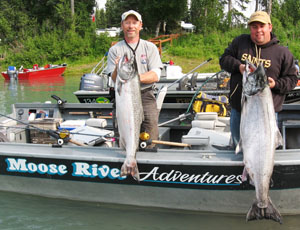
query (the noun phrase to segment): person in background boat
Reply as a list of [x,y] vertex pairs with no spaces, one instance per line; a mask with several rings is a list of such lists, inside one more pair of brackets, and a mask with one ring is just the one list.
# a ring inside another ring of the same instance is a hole
[[233,147],[234,147],[238,144],[240,137],[241,98],[242,92],[242,76],[245,69],[245,61],[247,60],[256,66],[262,63],[266,71],[273,97],[275,112],[279,112],[282,108],[286,93],[294,89],[297,83],[296,68],[294,64],[294,59],[288,48],[280,45],[278,40],[272,30],[272,25],[270,17],[265,11],[257,11],[252,14],[248,23],[250,34],[243,34],[235,38],[229,46],[225,50],[219,61],[221,68],[231,73],[230,84],[230,91],[229,98],[231,106],[230,126],[232,135]]
[[107,63],[106,73],[111,76],[112,80],[115,82],[117,75],[117,65],[120,58],[127,54],[129,59],[133,56],[135,56],[138,72],[140,77],[143,109],[144,111],[144,120],[142,124],[141,130],[149,133],[152,140],[158,140],[158,113],[156,101],[153,90],[154,83],[159,81],[163,66],[157,47],[152,43],[142,39],[140,39],[140,32],[142,28],[142,17],[138,12],[131,10],[128,11],[123,13],[121,17],[121,27],[124,33],[124,39],[109,49]]

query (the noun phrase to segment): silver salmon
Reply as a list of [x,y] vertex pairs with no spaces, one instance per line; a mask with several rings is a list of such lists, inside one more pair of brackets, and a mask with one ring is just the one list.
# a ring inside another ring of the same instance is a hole
[[139,146],[139,142],[140,128],[144,117],[141,96],[140,81],[136,65],[134,58],[128,59],[127,55],[124,55],[120,60],[118,66],[118,74],[116,80],[115,98],[116,100],[116,113],[117,123],[119,135],[119,144],[121,148],[125,149],[126,153],[126,158],[121,168],[121,176],[130,175],[135,179],[139,181],[139,172],[136,159],[136,153]]
[[242,110],[241,114],[240,135],[240,141],[236,149],[236,153],[243,152],[244,166],[243,180],[246,180],[247,173],[249,175],[251,184],[255,186],[256,198],[253,203],[246,216],[246,220],[269,219],[282,223],[282,219],[280,214],[273,204],[269,196],[269,189],[271,177],[273,172],[275,149],[282,144],[282,138],[276,123],[272,94],[268,84],[268,80],[262,65],[259,65],[253,73],[248,74],[249,64],[246,62],[246,70],[243,76]]

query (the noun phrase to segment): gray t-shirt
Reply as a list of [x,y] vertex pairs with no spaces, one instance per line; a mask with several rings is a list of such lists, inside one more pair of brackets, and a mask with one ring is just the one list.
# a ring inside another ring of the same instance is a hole
[[[162,69],[163,67],[159,54],[158,49],[155,44],[145,40],[141,39],[136,50],[135,49],[137,44],[129,44],[135,52],[138,71],[139,74],[142,74],[151,70],[158,68]],[[115,67],[115,60],[118,56],[122,58],[126,53],[129,59],[134,55],[132,50],[127,45],[123,39],[115,45],[110,48],[108,53],[107,66],[105,72],[106,74],[110,74],[114,71]],[[141,84],[141,89],[148,88],[154,84]]]

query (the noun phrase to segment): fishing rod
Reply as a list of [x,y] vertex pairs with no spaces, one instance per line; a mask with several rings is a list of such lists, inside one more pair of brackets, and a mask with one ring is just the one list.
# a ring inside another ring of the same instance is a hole
[[1,128],[8,128],[8,127],[12,128],[16,128],[30,130],[37,130],[41,132],[49,134],[52,137],[58,140],[58,144],[61,145],[64,143],[59,140],[62,139],[62,141],[69,141],[73,143],[79,145],[83,145],[79,143],[78,142],[74,143],[75,141],[70,138],[69,135],[71,134],[75,135],[75,134],[79,135],[88,136],[93,136],[101,138],[105,141],[110,141],[112,142],[116,140],[118,138],[113,136],[114,137],[109,136],[109,134],[102,135],[92,134],[88,134],[76,132],[71,132],[67,130],[55,131],[56,130],[44,129],[40,128],[22,121],[0,113],[0,116],[8,118],[18,122],[24,125],[26,125],[26,127],[14,126],[2,126],[0,125]]
[[198,69],[205,64],[211,61],[213,59],[211,58],[208,59],[202,63],[200,64],[196,67],[190,71],[180,78],[175,81],[166,87],[169,88],[186,77],[190,74],[197,70]]
[[207,80],[203,83],[201,85],[194,94],[192,99],[190,103],[189,104],[187,111],[184,113],[187,114],[189,112],[194,101],[199,92],[207,82],[211,80],[213,78],[219,75],[221,73],[226,71],[222,70],[218,72],[206,79]]
[[176,80],[172,83],[169,85],[166,84],[158,90],[156,98],[157,106],[158,110],[160,111],[161,108],[166,94],[168,89],[169,88],[178,82],[187,77],[188,77],[188,75],[192,73],[198,69],[205,64],[212,60],[212,58],[210,58],[208,59],[190,71],[180,78]]
[[195,92],[186,112],[182,114],[175,118],[165,122],[158,125],[160,127],[167,124],[172,122],[175,121],[180,120],[184,120],[188,117],[192,115],[192,112],[190,112],[191,107],[195,99],[199,92],[203,87],[206,83],[219,74],[225,71],[223,70],[222,70],[218,72],[206,79],[207,80],[203,83],[201,85]]

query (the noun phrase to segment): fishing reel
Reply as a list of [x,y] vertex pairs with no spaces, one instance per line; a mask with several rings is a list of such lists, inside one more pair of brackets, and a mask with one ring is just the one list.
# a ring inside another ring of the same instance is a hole
[[156,142],[150,139],[150,134],[146,132],[142,132],[141,134],[140,132],[140,141],[139,146],[141,151],[153,152],[157,152],[157,148],[156,147],[148,148],[146,148],[152,144],[156,144],[154,143]]
[[59,139],[57,139],[57,144],[59,145],[63,145],[63,144],[68,142],[69,140],[70,142],[70,132],[67,130],[63,130],[59,132]]
[[157,144],[161,145],[165,145],[179,147],[185,147],[189,148],[191,147],[189,144],[183,143],[174,142],[158,140],[154,140],[150,139],[150,134],[146,132],[142,132],[140,135],[140,150],[152,152],[157,152],[157,147],[155,146],[151,148],[146,148],[150,145]]
[[63,147],[61,146],[65,143],[68,143],[70,140],[70,132],[67,130],[63,130],[59,132],[54,131],[50,130],[49,129],[48,134],[57,140],[56,144],[53,144],[52,147]]
[[141,134],[140,132],[140,147],[141,149],[145,149],[149,144],[146,142],[150,140],[150,134],[146,132],[142,132]]

